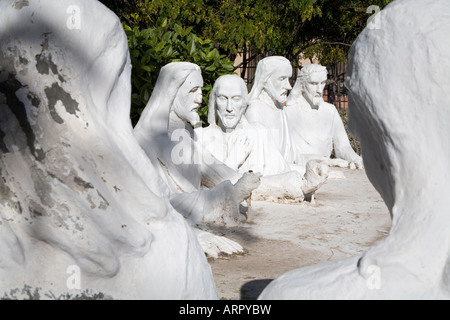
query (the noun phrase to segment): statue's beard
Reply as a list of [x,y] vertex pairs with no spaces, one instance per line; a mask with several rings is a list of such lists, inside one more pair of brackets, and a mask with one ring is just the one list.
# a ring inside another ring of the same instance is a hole
[[281,89],[277,90],[270,81],[266,85],[266,86],[265,90],[270,97],[273,101],[275,103],[279,102],[278,103],[282,104],[286,102],[289,90],[287,90]]
[[195,110],[192,106],[188,111],[186,108],[181,102],[177,97],[174,101],[173,109],[174,109],[176,114],[183,120],[191,124],[192,127],[195,128],[201,126],[201,121],[196,108]]
[[314,106],[318,107],[320,105],[323,103],[324,103],[323,97],[314,97],[312,102]]
[[310,97],[312,96],[305,93],[303,93],[303,96],[308,102],[312,107],[319,107],[323,102],[324,104],[323,96],[318,96]]
[[237,119],[230,119],[222,118],[221,121],[222,126],[226,129],[229,130],[234,130],[238,123]]

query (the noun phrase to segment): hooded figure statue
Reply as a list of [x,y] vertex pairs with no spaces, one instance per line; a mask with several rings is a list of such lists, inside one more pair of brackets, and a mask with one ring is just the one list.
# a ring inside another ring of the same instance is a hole
[[0,1],[0,297],[4,299],[102,299],[218,299],[211,269],[191,227],[168,201],[169,188],[164,184],[164,172],[152,163],[136,141],[130,119],[131,66],[126,35],[117,16],[98,1],[84,0]]

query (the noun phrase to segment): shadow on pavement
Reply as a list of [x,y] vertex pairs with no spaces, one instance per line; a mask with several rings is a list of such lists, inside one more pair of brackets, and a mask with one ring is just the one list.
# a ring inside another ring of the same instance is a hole
[[256,300],[261,293],[265,288],[273,279],[259,279],[257,280],[253,280],[246,283],[241,287],[240,292],[240,299],[243,300]]

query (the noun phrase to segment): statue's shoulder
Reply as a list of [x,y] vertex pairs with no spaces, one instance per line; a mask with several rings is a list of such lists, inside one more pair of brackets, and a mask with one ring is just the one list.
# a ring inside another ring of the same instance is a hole
[[322,102],[324,103],[320,104],[320,108],[322,108],[323,112],[328,112],[326,113],[333,114],[338,113],[338,111],[335,105],[331,104],[327,102]]
[[249,101],[247,109],[247,113],[250,109],[251,110],[257,111],[255,110],[258,109],[262,104],[260,100],[252,100],[250,101]]
[[324,106],[324,107],[329,109],[332,110],[337,110],[337,107],[336,109],[335,105],[329,103],[324,101],[320,106]]
[[245,128],[249,130],[265,130],[268,128],[261,123],[259,122],[254,122],[250,123],[250,121],[246,126]]
[[261,108],[268,109],[270,109],[272,105],[269,101],[262,99],[257,98],[259,99],[254,99],[249,101],[248,108],[255,108],[261,110]]
[[246,111],[245,114],[246,117],[249,122],[252,122],[261,118],[261,113],[262,109],[260,108],[264,108],[264,105],[258,100],[254,100],[250,101]]
[[308,108],[309,108],[309,106],[306,101],[307,100],[301,100],[297,99],[295,100],[288,100],[284,108],[284,111],[288,114],[297,114],[301,112],[302,112],[303,109]]
[[206,127],[199,127],[195,129],[194,129],[196,141],[200,142],[203,144],[207,144],[217,139],[217,136],[221,135],[220,131],[217,126],[213,125],[210,125]]
[[215,126],[213,125],[208,124],[207,126],[200,126],[194,129],[194,132],[197,134],[206,134],[211,131],[213,131]]

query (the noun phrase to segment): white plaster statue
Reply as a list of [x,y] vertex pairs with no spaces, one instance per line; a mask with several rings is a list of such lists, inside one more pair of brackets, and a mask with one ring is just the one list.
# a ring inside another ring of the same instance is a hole
[[163,181],[162,170],[154,165],[136,141],[129,116],[131,93],[131,66],[126,35],[118,18],[98,1],[84,0],[0,1],[0,298],[79,299],[84,298],[103,299],[218,299],[210,267],[191,227],[171,205],[168,198],[170,191]]
[[446,0],[398,0],[391,3],[377,15],[378,24],[367,26],[354,43],[350,53],[349,69],[346,80],[350,93],[350,129],[359,140],[361,144],[365,169],[370,180],[381,195],[390,211],[393,221],[389,235],[361,256],[289,272],[271,283],[261,294],[260,299],[450,299],[450,221],[449,217],[450,145],[450,106],[448,100],[450,89],[450,58],[447,51],[450,46],[450,3]]
[[254,200],[286,200],[300,201],[304,200],[304,194],[313,193],[327,180],[327,167],[310,162],[306,175],[309,180],[298,171],[292,170],[274,145],[272,139],[267,135],[268,131],[259,123],[249,123],[246,119],[244,114],[247,106],[248,96],[247,88],[243,79],[236,75],[224,75],[217,79],[209,96],[208,127],[195,129],[198,140],[204,148],[211,153],[214,157],[235,170],[242,173],[250,171],[262,173],[261,184],[251,195]]
[[[287,101],[285,109],[295,152],[304,161],[311,159],[324,159],[329,165],[333,165],[363,169],[363,163],[361,157],[355,152],[351,146],[341,118],[334,105],[324,102],[323,97],[323,92],[327,79],[327,71],[325,67],[315,64],[311,64],[302,68]],[[336,159],[329,159],[334,148]]]
[[279,151],[288,163],[296,163],[298,161],[294,152],[287,119],[284,110],[284,106],[288,97],[288,93],[292,88],[289,82],[289,78],[292,77],[292,67],[290,63],[286,58],[279,56],[273,56],[262,59],[257,65],[253,87],[249,95],[249,104],[245,114],[248,121],[252,123],[257,122],[261,124],[269,131],[268,134]]
[[202,100],[202,93],[203,81],[200,68],[196,64],[185,62],[174,62],[168,64],[161,69],[153,93],[134,130],[135,135],[140,145],[153,160],[155,165],[160,166],[165,172],[166,183],[171,190],[170,196],[172,205],[186,218],[196,224],[214,223],[216,224],[233,225],[245,218],[239,211],[239,204],[249,197],[251,193],[259,184],[260,175],[255,173],[240,174],[218,161],[205,161],[204,159],[213,159],[202,151],[195,141],[193,128],[200,120],[197,112]]

